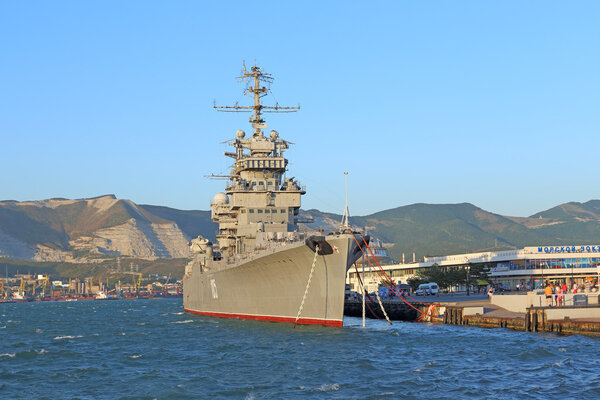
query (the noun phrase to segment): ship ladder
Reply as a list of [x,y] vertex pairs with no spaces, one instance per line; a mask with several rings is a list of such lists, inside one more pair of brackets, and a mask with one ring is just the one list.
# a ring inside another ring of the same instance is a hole
[[317,244],[315,247],[315,252],[313,261],[311,269],[309,275],[307,283],[303,297],[298,311],[297,316],[294,323],[294,328],[296,325],[300,317],[305,301],[308,291],[309,290],[312,277],[316,264],[319,247]]

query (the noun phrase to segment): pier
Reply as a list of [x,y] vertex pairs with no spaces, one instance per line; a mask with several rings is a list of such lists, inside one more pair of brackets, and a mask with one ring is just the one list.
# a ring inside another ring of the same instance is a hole
[[[417,297],[424,303],[440,303],[433,310],[432,315],[429,319],[431,323],[461,326],[473,326],[485,328],[504,328],[527,332],[549,332],[559,334],[577,334],[595,336],[600,336],[600,304],[570,305],[561,307],[549,306],[535,306],[525,307],[524,312],[512,311],[493,303],[500,303],[505,304],[510,301],[521,300],[525,298],[526,294],[517,294],[495,295],[501,299],[491,302],[486,295],[476,295],[466,296],[465,294],[451,295],[445,294],[438,296]],[[426,313],[429,306],[416,302],[410,303],[421,311],[414,310],[407,304],[397,299],[382,299],[382,303],[388,315],[392,321],[416,321],[421,313]],[[345,305],[345,316],[362,317],[362,304],[360,300],[348,300]],[[367,302],[366,317],[373,319],[385,319],[377,302],[371,303]]]

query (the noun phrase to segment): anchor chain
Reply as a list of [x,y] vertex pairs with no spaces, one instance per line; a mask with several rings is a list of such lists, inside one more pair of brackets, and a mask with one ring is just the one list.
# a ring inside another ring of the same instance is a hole
[[312,277],[316,264],[319,247],[317,244],[315,247],[315,252],[313,261],[312,265],[308,279],[305,291],[301,302],[297,316],[294,323],[294,327],[295,327],[300,317],[305,301],[308,291],[309,290]]

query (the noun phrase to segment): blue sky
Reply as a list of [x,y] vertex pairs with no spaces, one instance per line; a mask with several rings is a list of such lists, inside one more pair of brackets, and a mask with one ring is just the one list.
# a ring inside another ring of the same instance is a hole
[[261,2],[258,10],[250,8],[251,2],[32,1],[0,3],[0,134],[3,171],[0,175],[0,199],[29,200],[56,197],[79,198],[111,193],[138,203],[163,205],[185,209],[207,209],[211,197],[223,188],[224,182],[208,180],[204,175],[227,172],[230,159],[221,154],[237,129],[249,130],[246,114],[215,113],[212,101],[224,104],[246,101],[236,80],[244,59],[249,65],[255,61],[275,76],[272,102],[303,107],[297,114],[267,115],[267,124],[292,143],[289,174],[308,186],[302,207],[342,213],[344,203],[344,171],[349,171],[351,214],[361,215],[413,203],[471,203],[495,213],[526,216],[564,202],[600,198],[597,185],[600,142],[600,23],[600,2],[507,1],[409,2]]

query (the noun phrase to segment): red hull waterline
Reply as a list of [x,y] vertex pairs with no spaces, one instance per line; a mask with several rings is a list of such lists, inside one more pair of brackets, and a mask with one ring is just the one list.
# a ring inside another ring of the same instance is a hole
[[[213,317],[226,318],[249,319],[254,320],[274,322],[279,322],[294,323],[296,318],[272,316],[243,314],[223,313],[205,312],[192,310],[184,308],[184,311],[200,315]],[[304,318],[300,318],[297,323],[305,325],[318,325],[338,327],[343,327],[343,321],[335,320],[327,320]]]

